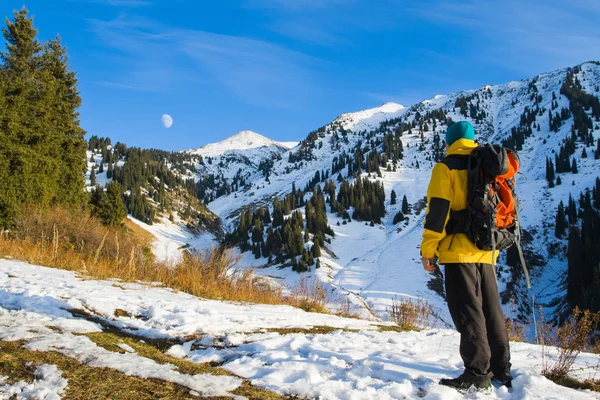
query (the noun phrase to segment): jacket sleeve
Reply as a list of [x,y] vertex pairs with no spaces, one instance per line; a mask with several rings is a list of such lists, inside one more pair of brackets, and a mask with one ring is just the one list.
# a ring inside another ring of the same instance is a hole
[[421,246],[421,256],[427,258],[433,258],[439,243],[446,235],[445,227],[449,218],[453,193],[449,169],[444,163],[437,163],[433,169],[431,178],[427,192],[427,209]]

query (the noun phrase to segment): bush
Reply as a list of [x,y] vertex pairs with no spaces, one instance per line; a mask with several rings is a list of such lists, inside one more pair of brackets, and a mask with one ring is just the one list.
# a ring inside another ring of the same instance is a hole
[[405,218],[404,214],[400,211],[394,216],[393,220],[393,224],[395,225],[404,220]]
[[[596,330],[600,321],[600,313],[593,313],[588,310],[582,311],[576,307],[573,311],[570,319],[557,328],[553,328],[542,321],[540,337],[542,341],[542,375],[558,384],[572,386],[574,380],[567,375],[573,371],[573,365],[579,353],[588,349],[592,349],[588,342],[591,336]],[[555,349],[549,349],[546,345],[555,346]],[[594,384],[600,386],[597,382]]]
[[424,300],[419,298],[414,303],[412,299],[402,300],[398,300],[395,296],[392,302],[392,306],[388,310],[388,319],[394,322],[403,330],[418,330],[429,327],[433,325],[430,320],[433,312],[433,307]]
[[515,342],[523,342],[525,331],[525,326],[516,316],[516,300],[513,296],[511,299],[511,313],[510,317],[506,319],[506,324],[509,340]]

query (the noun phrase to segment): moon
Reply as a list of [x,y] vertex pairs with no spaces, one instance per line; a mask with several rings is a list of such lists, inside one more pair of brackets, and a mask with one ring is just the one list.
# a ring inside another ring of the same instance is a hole
[[168,129],[169,128],[172,126],[173,122],[173,118],[168,114],[163,114],[162,117],[162,123],[164,127]]

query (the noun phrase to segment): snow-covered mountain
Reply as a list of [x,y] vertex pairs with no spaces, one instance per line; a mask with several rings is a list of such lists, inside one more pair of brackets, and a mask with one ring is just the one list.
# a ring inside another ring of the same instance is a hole
[[260,148],[259,149],[273,151],[278,154],[288,149],[289,148],[280,143],[267,138],[255,132],[248,130],[244,130],[222,141],[215,143],[205,145],[195,150],[189,150],[188,152],[200,155],[204,157],[216,157],[237,152]]
[[[322,268],[309,272],[328,284],[337,293],[347,297],[367,316],[383,317],[395,296],[424,297],[436,306],[442,317],[447,317],[443,298],[434,289],[436,284],[420,265],[419,247],[424,216],[424,199],[432,167],[443,152],[443,134],[451,121],[468,120],[474,124],[479,140],[500,143],[510,141],[518,150],[522,163],[517,185],[523,207],[522,218],[525,231],[525,249],[532,273],[533,290],[527,293],[520,275],[514,268],[508,268],[504,260],[499,264],[500,276],[499,284],[505,299],[517,297],[521,315],[529,312],[531,294],[550,312],[556,306],[552,301],[565,295],[563,283],[567,267],[565,256],[566,241],[555,238],[553,228],[557,205],[591,187],[600,173],[600,161],[593,156],[600,136],[600,123],[592,108],[585,109],[584,113],[591,123],[585,140],[579,137],[575,142],[575,152],[567,157],[576,161],[579,173],[557,172],[564,184],[550,187],[545,177],[545,160],[559,154],[561,146],[573,137],[575,102],[571,93],[561,90],[566,82],[578,87],[577,92],[598,98],[600,87],[600,63],[592,62],[514,82],[437,96],[408,107],[391,102],[375,108],[341,115],[329,124],[312,132],[292,150],[254,133],[242,132],[222,142],[191,151],[204,156],[195,179],[204,179],[207,173],[221,177],[230,188],[212,197],[208,205],[211,211],[220,216],[226,229],[233,229],[243,207],[270,206],[275,196],[282,198],[294,187],[302,189],[313,180],[316,171],[337,183],[342,179],[353,181],[346,168],[334,172],[334,167],[342,158],[353,161],[358,150],[366,161],[372,152],[385,153],[384,139],[393,137],[402,142],[402,156],[393,168],[380,165],[379,171],[363,172],[363,176],[384,183],[386,197],[386,218],[374,227],[353,220],[349,222],[330,212],[327,219],[336,233],[321,259]],[[256,259],[247,252],[243,265],[261,267],[258,272],[292,285],[298,280],[298,273],[268,265],[265,258]],[[393,224],[394,217],[400,210],[400,203],[393,205],[389,201],[392,190],[401,198],[406,196],[412,210],[401,223]],[[259,163],[269,159],[268,173],[258,170]],[[231,185],[236,175],[243,176],[243,184]]]
[[281,158],[281,155],[290,148],[286,145],[272,140],[250,130],[244,130],[220,142],[208,144],[196,149],[186,151],[186,153],[202,156],[204,162],[197,166],[200,176],[212,174],[220,178],[232,179],[238,174],[246,179],[253,180],[258,172],[259,167],[263,162]]

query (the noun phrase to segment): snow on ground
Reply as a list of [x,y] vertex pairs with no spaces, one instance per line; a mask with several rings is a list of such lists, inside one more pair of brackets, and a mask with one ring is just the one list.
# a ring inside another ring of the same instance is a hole
[[184,250],[188,248],[197,249],[209,249],[218,246],[215,236],[208,232],[204,232],[198,235],[195,235],[185,228],[183,220],[182,222],[174,212],[174,223],[165,217],[160,218],[160,222],[150,225],[129,216],[129,219],[137,225],[151,233],[155,238],[152,244],[152,250],[158,261],[170,264],[175,264],[180,261]]
[[8,399],[12,398],[21,399],[33,399],[56,400],[61,398],[60,394],[64,391],[68,383],[67,379],[62,378],[62,372],[54,365],[44,364],[37,367],[34,373],[35,380],[31,383],[21,381],[11,384],[2,385],[2,383],[7,377],[0,377],[0,399]]
[[[85,336],[74,336],[78,332],[95,332],[101,330],[97,324],[74,317],[65,310],[84,307],[109,323],[124,330],[135,330],[136,335],[182,339],[191,334],[201,337],[194,348],[192,341],[173,346],[167,353],[197,362],[220,361],[225,369],[250,380],[252,384],[286,395],[320,399],[460,399],[466,396],[437,383],[440,378],[458,375],[463,367],[458,352],[459,335],[454,331],[435,329],[418,332],[379,332],[367,321],[304,312],[290,307],[242,304],[204,300],[162,288],[78,278],[76,273],[34,266],[18,261],[0,260],[0,340],[25,340],[27,350],[54,350],[94,366],[111,367],[132,375],[157,377],[181,384],[204,394],[223,395],[240,384],[239,378],[207,375],[190,376],[177,372],[169,365],[159,365],[132,352],[113,353],[97,346]],[[542,365],[541,347],[530,344],[512,343],[512,358],[515,380],[513,389],[495,388],[488,393],[469,394],[467,398],[488,399],[598,399],[598,393],[574,390],[559,386],[539,375]],[[280,327],[307,327],[324,325],[355,330],[339,330],[329,334],[296,334],[282,335],[264,329]],[[579,378],[591,378],[599,360],[597,355],[581,354],[575,366]],[[51,373],[42,375],[57,388],[61,372],[47,367]],[[128,311],[133,317],[115,317],[113,311],[118,308]],[[554,349],[546,348],[547,356],[554,357]]]

